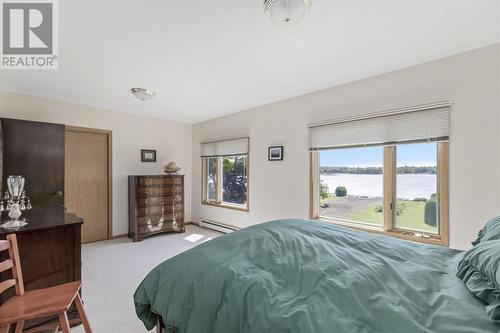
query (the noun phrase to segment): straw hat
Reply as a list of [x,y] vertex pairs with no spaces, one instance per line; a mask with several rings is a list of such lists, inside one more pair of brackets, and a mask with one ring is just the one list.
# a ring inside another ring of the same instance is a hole
[[179,171],[181,168],[177,166],[175,162],[174,161],[170,161],[166,166],[165,168],[165,172],[168,173],[173,173]]

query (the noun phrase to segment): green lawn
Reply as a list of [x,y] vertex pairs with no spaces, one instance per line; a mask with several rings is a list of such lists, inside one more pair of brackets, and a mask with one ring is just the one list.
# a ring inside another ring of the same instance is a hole
[[[425,203],[407,200],[398,200],[398,205],[402,203],[406,206],[400,214],[396,216],[395,226],[399,228],[415,230],[432,233],[437,233],[437,228],[428,225],[424,223],[424,215]],[[359,213],[354,213],[348,218],[352,220],[380,225],[383,223],[383,212],[376,212],[376,205],[372,205],[363,212]]]
[[376,210],[376,206],[378,205],[374,204],[376,205],[372,205],[363,212],[359,213],[355,213],[351,214],[348,218],[349,220],[356,221],[373,224],[380,225],[382,225],[384,220],[383,213],[384,212],[377,212]]

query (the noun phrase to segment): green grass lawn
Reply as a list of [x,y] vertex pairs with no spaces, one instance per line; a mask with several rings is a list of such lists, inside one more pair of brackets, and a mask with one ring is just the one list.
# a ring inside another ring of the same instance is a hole
[[[437,228],[428,225],[424,223],[424,215],[425,203],[407,200],[398,200],[398,204],[403,203],[407,206],[406,207],[401,214],[396,216],[395,226],[398,228],[422,231],[432,233],[436,233],[438,232]],[[354,213],[348,218],[352,220],[380,225],[383,223],[383,212],[376,212],[376,205],[372,205],[363,212],[359,213]]]
[[379,225],[382,225],[384,220],[383,212],[377,212],[376,210],[376,206],[378,205],[374,204],[376,205],[372,205],[367,209],[363,212],[359,213],[354,213],[350,215],[348,219],[353,221],[357,221],[367,223]]

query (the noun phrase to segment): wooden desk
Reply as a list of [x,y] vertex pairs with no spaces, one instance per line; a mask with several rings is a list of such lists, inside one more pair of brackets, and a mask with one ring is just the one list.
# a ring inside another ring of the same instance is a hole
[[[35,207],[31,210],[23,213],[23,217],[29,224],[17,230],[9,230],[0,228],[0,239],[5,239],[7,234],[16,233],[18,240],[21,264],[25,287],[27,291],[56,285],[73,281],[81,280],[81,227],[83,220],[75,215],[64,211],[63,207],[51,206]],[[16,292],[12,288],[0,296],[0,305]],[[7,279],[11,271],[0,273],[0,281]],[[74,309],[67,314],[72,318],[76,318],[77,314]],[[32,327],[40,322],[28,322],[24,328]],[[2,216],[2,223],[9,219],[4,212]]]

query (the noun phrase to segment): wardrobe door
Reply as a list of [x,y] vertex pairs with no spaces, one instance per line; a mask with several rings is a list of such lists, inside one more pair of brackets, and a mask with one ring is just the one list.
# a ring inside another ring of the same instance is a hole
[[10,175],[20,175],[26,178],[25,190],[33,205],[64,205],[64,179],[65,129],[64,125],[2,118],[1,122],[3,135],[3,187],[5,191],[6,178]]

